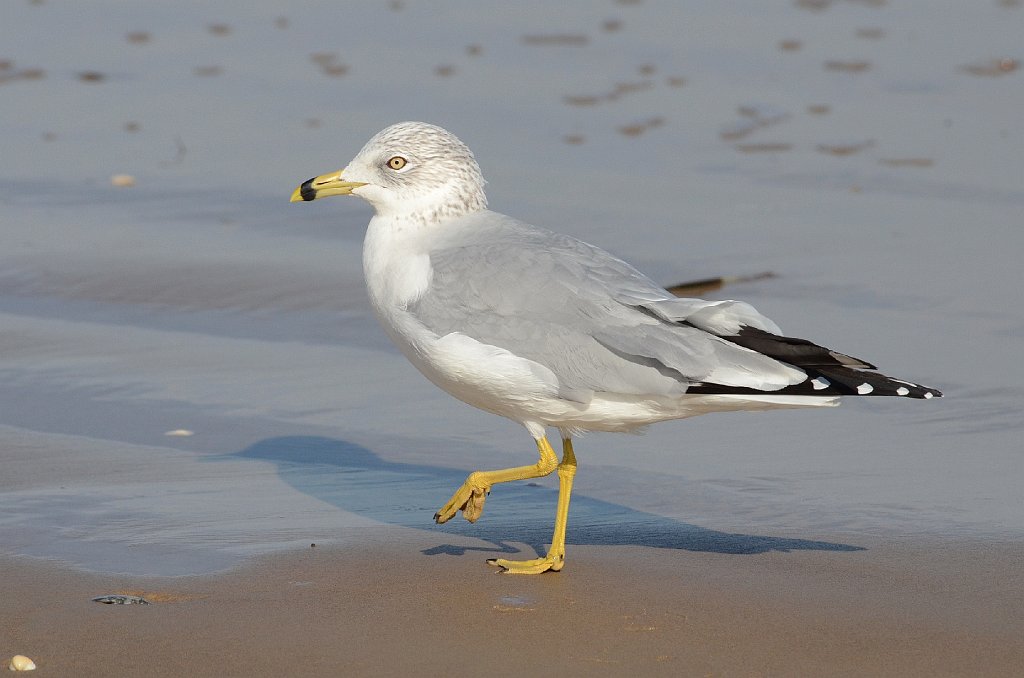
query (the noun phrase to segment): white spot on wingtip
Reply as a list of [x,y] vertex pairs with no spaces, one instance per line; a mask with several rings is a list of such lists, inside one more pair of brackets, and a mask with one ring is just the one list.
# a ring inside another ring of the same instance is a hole
[[870,393],[874,390],[872,386],[867,383],[863,383],[857,387],[857,393],[861,395],[865,395]]
[[166,436],[175,437],[189,437],[195,434],[193,431],[185,429],[176,429],[174,430],[167,431],[163,434]]
[[900,386],[897,390],[896,393],[901,396],[905,396],[909,394],[910,390],[905,387]]
[[822,390],[828,388],[831,382],[823,377],[815,377],[811,382],[812,386],[814,390]]
[[925,392],[924,397],[926,399],[930,399],[934,397],[934,394],[931,392]]

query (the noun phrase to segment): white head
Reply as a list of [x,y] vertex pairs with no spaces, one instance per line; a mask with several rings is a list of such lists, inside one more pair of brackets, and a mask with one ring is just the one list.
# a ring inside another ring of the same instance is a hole
[[404,122],[390,126],[371,138],[344,170],[315,177],[302,184],[292,195],[292,201],[307,201],[332,195],[357,195],[371,204],[378,215],[411,218],[430,223],[478,211],[486,207],[485,182],[472,152],[454,135],[440,127],[420,122]]

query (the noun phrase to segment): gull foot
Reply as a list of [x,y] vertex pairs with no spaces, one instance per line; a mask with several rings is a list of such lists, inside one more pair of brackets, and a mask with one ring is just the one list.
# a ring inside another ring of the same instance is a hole
[[500,573],[517,574],[539,574],[550,571],[556,573],[564,567],[564,554],[549,554],[545,557],[522,561],[503,559],[487,559],[488,564],[501,568]]
[[462,511],[465,519],[470,522],[475,522],[482,513],[486,497],[490,490],[490,486],[480,482],[475,473],[470,475],[460,488],[455,492],[451,498],[434,516],[435,523],[441,524],[446,522],[456,515],[457,511]]

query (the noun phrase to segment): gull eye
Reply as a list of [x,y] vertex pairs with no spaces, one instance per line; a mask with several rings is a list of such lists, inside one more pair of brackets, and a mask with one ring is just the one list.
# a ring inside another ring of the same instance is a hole
[[400,170],[407,165],[407,161],[404,157],[398,156],[394,156],[387,161],[388,167],[393,170]]

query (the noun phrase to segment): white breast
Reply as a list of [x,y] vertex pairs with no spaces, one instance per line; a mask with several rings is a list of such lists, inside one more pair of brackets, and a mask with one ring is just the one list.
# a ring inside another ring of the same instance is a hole
[[364,241],[363,256],[364,274],[371,303],[383,322],[390,309],[405,309],[425,292],[430,284],[431,274],[430,260],[427,251],[421,244],[423,240],[417,227],[398,227],[395,220],[376,216],[370,221]]

